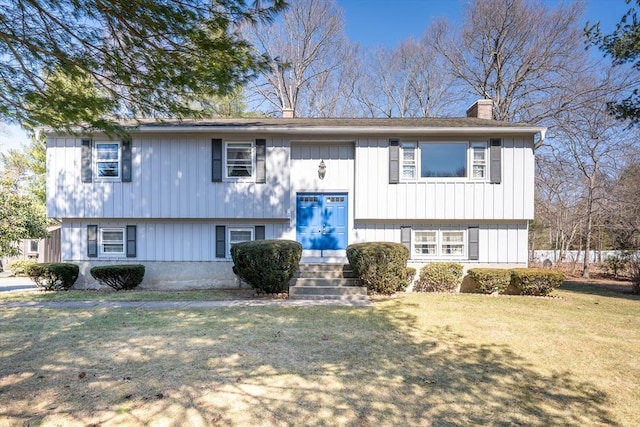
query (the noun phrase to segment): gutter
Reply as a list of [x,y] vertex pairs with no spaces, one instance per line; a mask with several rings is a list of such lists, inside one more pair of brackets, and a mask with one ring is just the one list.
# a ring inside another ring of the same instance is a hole
[[298,126],[287,127],[279,126],[239,126],[235,125],[227,126],[151,126],[144,125],[130,128],[130,133],[198,133],[231,134],[245,133],[312,135],[322,134],[327,135],[345,135],[380,134],[403,135],[430,135],[434,134],[455,135],[470,135],[487,134],[496,135],[519,134],[540,134],[543,142],[546,128],[532,126],[528,127],[386,127],[376,126],[358,127]]

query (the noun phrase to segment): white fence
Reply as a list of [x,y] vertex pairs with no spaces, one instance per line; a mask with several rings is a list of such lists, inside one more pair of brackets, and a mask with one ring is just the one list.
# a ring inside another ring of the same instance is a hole
[[[582,263],[584,259],[585,253],[584,251],[579,251],[575,250],[563,252],[565,258],[561,258],[561,250],[535,250],[530,253],[531,258],[530,261],[538,263],[542,263],[549,259],[553,264],[560,263]],[[596,263],[605,261],[608,257],[622,254],[623,251],[614,251],[616,250],[602,251],[593,250],[589,252],[588,261],[591,263]]]

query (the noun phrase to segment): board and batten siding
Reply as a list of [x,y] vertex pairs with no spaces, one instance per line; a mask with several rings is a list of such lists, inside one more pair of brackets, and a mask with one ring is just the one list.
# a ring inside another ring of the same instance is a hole
[[[115,182],[95,180],[84,184],[81,178],[81,139],[70,137],[49,137],[47,141],[47,215],[53,218],[278,218],[288,218],[290,214],[289,195],[289,149],[281,139],[268,139],[266,150],[267,173],[265,185],[248,182],[234,182],[212,183],[211,178],[211,137],[199,135],[169,136],[146,136],[134,135],[132,142],[132,182]],[[253,140],[259,136],[248,136],[242,140]],[[106,138],[95,137],[93,142],[107,140]]]
[[[401,226],[409,226],[416,230],[423,229],[464,229],[471,225],[478,226],[479,259],[471,261],[465,258],[460,261],[466,264],[526,264],[528,260],[528,223],[524,221],[504,221],[493,223],[458,223],[454,224],[443,222],[405,222],[401,223],[395,222],[384,223],[369,221],[355,221],[355,228],[356,242],[377,241],[384,241],[401,242]],[[417,258],[411,256],[411,260],[416,262],[437,261],[443,261],[443,258]]]
[[[288,226],[285,222],[272,223],[241,221],[243,222],[227,222],[223,224],[208,222],[188,220],[164,220],[140,222],[133,221],[119,222],[100,222],[83,220],[66,222],[62,223],[61,240],[61,259],[65,262],[88,261],[113,261],[134,262],[159,261],[226,261],[216,257],[216,225],[224,225],[228,227],[249,227],[262,224],[265,228],[265,237],[269,239],[274,238],[281,238]],[[102,256],[93,258],[87,257],[87,225],[96,224],[103,228],[115,227],[136,226],[136,258]]]
[[[444,178],[410,181],[401,181],[396,184],[389,184],[389,140],[381,138],[361,138],[356,142],[355,193],[355,219],[432,219],[463,220],[467,219],[480,220],[513,220],[534,219],[534,159],[532,138],[502,138],[502,183],[493,185],[487,181],[476,181],[469,179],[449,179]],[[417,138],[411,140],[426,141],[430,140]],[[462,137],[459,141],[470,140]],[[472,141],[482,141],[473,137]]]

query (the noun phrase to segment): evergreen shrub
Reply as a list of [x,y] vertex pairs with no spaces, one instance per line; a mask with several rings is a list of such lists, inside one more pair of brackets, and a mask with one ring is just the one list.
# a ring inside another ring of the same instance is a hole
[[512,278],[511,270],[506,269],[488,268],[476,268],[468,270],[468,274],[474,283],[474,287],[473,291],[479,293],[491,294],[498,293],[504,293],[511,282],[511,276]]
[[91,276],[98,281],[101,285],[105,285],[117,290],[130,290],[138,286],[143,280],[145,272],[145,266],[140,264],[124,264],[122,265],[106,265],[93,267],[90,271]]
[[406,288],[408,284],[407,262],[409,257],[409,250],[403,244],[391,242],[366,242],[349,245],[346,251],[349,262],[354,272],[368,290],[375,293],[389,295]]
[[552,292],[552,290],[561,286],[565,278],[564,274],[560,272],[552,270],[535,268],[517,268],[511,270],[511,284],[518,290],[521,295],[526,295],[545,296]]
[[28,268],[27,274],[35,283],[38,287],[44,290],[67,290],[73,286],[79,275],[79,269],[78,265],[69,263],[37,263]]
[[288,284],[298,268],[302,252],[302,245],[298,242],[287,240],[258,240],[238,243],[232,246],[231,253],[234,264],[233,271],[253,288],[266,293],[278,293],[288,290]]
[[463,266],[460,264],[452,262],[437,262],[426,264],[421,268],[419,278],[414,284],[413,290],[417,292],[454,292],[458,289],[462,282]]

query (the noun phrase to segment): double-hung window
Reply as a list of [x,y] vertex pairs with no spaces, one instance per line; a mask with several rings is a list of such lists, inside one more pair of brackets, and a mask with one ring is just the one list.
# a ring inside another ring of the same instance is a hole
[[103,255],[124,256],[125,252],[125,232],[124,228],[100,228],[99,231],[98,242],[100,254]]
[[97,142],[95,146],[95,161],[96,177],[100,179],[115,179],[120,178],[120,144],[116,142],[101,143]]
[[417,178],[417,143],[413,142],[406,142],[402,144],[402,179],[412,180]]
[[467,252],[466,249],[466,230],[430,229],[428,230],[414,230],[412,242],[412,257],[417,258],[463,258]]
[[483,142],[472,142],[471,145],[471,161],[472,179],[485,179],[487,176],[487,144]]
[[254,166],[254,142],[227,142],[225,152],[225,170],[226,178],[236,178],[240,179],[245,178],[252,178],[254,175],[255,164]]
[[231,248],[236,244],[241,242],[250,241],[254,240],[254,227],[229,227],[228,230],[229,235],[228,238],[229,245],[228,250],[228,254],[230,255]]

